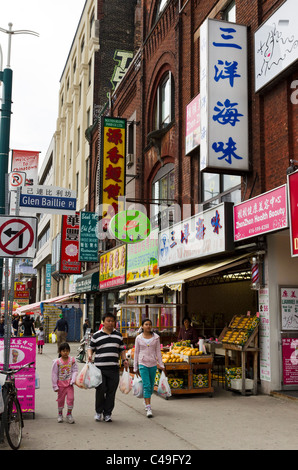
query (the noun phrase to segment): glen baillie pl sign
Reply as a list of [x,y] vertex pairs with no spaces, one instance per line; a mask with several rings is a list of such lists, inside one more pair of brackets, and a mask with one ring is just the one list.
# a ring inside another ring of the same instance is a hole
[[62,213],[65,215],[74,215],[76,211],[76,191],[64,188],[49,186],[23,186],[21,190],[20,199],[20,207],[21,211],[25,211],[39,213],[54,213],[52,214]]

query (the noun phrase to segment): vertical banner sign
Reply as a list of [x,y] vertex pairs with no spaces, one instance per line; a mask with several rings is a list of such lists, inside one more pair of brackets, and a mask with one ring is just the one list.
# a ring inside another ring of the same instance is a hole
[[51,264],[46,264],[46,270],[45,287],[45,292],[46,294],[50,294],[51,292]]
[[80,216],[80,232],[79,255],[79,260],[89,262],[98,262],[98,244],[97,229],[98,215],[97,213],[81,211]]
[[288,194],[289,208],[290,230],[291,257],[295,257],[298,256],[298,171],[288,175]]
[[200,122],[200,93],[186,106],[186,126],[185,155],[189,154],[193,150],[200,145],[200,135],[201,131]]
[[102,121],[102,172],[101,179],[102,183],[101,194],[102,214],[101,212],[102,222],[102,228],[105,233],[108,229],[110,221],[114,215],[124,209],[123,204],[119,199],[125,195],[125,170],[126,148],[126,119],[116,118],[104,117]]
[[79,260],[79,242],[80,220],[80,213],[77,211],[75,215],[63,215],[62,218],[61,243],[60,264],[60,268],[59,270],[60,274],[81,274],[81,263]]
[[201,27],[200,44],[200,83],[201,105],[201,131],[200,170],[209,170],[226,173],[234,173],[248,171],[249,167],[248,156],[248,98],[247,75],[247,30],[246,26],[215,20],[208,18]]
[[36,151],[12,150],[12,172],[26,172],[26,185],[38,185],[38,169],[39,153],[41,152]]

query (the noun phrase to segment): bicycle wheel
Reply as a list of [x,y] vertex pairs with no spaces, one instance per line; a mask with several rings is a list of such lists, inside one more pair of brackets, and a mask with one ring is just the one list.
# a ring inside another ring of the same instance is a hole
[[2,417],[7,440],[10,446],[13,450],[17,450],[20,446],[22,438],[22,430],[23,424],[21,408],[17,397],[12,395],[8,395],[5,400],[4,405],[4,411]]

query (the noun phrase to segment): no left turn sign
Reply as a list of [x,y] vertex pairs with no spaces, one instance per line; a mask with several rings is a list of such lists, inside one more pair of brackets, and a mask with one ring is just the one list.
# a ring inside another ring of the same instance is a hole
[[36,246],[36,237],[37,221],[36,217],[22,217],[0,216],[0,258],[15,258],[19,257],[26,258],[32,258],[35,256]]

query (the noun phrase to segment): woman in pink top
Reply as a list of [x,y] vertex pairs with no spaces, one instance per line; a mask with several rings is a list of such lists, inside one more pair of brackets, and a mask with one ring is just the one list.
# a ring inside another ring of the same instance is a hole
[[145,408],[147,413],[147,417],[152,417],[151,400],[151,396],[153,392],[157,367],[157,363],[164,370],[164,366],[162,360],[160,348],[160,337],[152,331],[152,323],[150,319],[146,319],[142,321],[142,332],[136,337],[134,359],[134,372],[139,374],[141,376],[143,383],[143,394],[145,402]]

